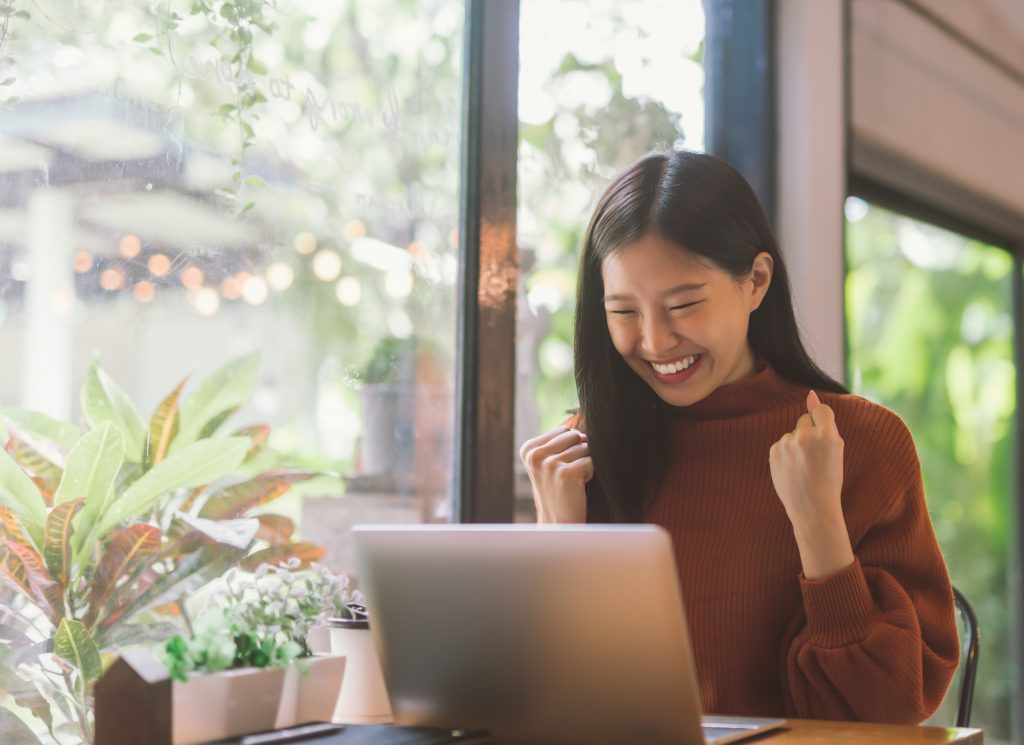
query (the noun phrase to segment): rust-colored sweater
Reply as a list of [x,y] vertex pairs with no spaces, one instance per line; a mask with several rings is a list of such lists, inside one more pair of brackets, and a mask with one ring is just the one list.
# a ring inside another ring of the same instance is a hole
[[770,479],[768,449],[805,414],[808,388],[784,381],[768,365],[751,378],[724,386],[694,405],[673,412],[672,461],[663,487],[646,519],[665,527],[673,536],[705,712],[722,714],[782,716],[917,724],[938,707],[957,665],[959,649],[950,581],[927,512],[919,461],[908,428],[897,415],[860,397],[818,392],[822,401],[833,408],[844,447],[843,508],[855,556],[852,566],[820,581],[804,579],[792,527]]

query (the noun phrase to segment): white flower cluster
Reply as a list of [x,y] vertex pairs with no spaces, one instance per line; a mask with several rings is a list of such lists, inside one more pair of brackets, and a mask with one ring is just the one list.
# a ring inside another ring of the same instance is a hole
[[361,592],[351,590],[349,578],[345,575],[336,575],[323,565],[313,564],[307,569],[300,569],[300,560],[293,558],[278,565],[261,564],[253,575],[246,575],[233,568],[225,576],[225,590],[213,597],[214,602],[222,610],[227,621],[236,629],[248,629],[261,640],[271,639],[279,645],[291,640],[301,645],[308,652],[305,639],[312,629],[323,625],[332,617],[348,615],[347,603],[363,604]]

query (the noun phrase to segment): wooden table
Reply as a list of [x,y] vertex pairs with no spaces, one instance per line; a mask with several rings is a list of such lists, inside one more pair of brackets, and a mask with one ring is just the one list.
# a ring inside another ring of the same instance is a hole
[[973,745],[981,745],[983,741],[982,731],[978,729],[967,729],[905,726],[808,720],[787,720],[786,725],[780,729],[742,742],[760,745],[823,745],[827,743],[837,743],[883,745],[910,743],[917,745],[939,745],[943,743],[957,743]]

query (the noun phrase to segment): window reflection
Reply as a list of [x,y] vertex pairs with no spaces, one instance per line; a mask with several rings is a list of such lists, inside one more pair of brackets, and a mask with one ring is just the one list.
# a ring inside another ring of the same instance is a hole
[[[703,56],[705,21],[701,0],[602,2],[522,0],[520,25],[518,238],[520,255],[520,284],[518,302],[515,446],[559,424],[577,403],[572,371],[572,322],[577,258],[589,215],[610,178],[650,149],[680,147],[703,150]],[[516,459],[517,520],[535,520],[528,478]]]
[[452,0],[322,3],[194,3],[182,1],[150,6],[125,1],[60,8],[43,2],[25,18],[12,18],[1,62],[5,108],[0,119],[0,343],[10,363],[0,367],[0,405],[37,409],[57,418],[82,421],[78,394],[91,352],[147,415],[186,374],[198,379],[237,354],[262,353],[254,394],[232,422],[269,422],[274,465],[317,470],[326,474],[294,488],[287,508],[304,539],[326,545],[334,569],[350,569],[345,530],[355,522],[448,520],[453,419],[457,192],[463,3]]

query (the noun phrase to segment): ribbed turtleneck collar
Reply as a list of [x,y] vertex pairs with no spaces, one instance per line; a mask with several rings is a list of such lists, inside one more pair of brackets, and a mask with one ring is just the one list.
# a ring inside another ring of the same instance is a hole
[[759,414],[792,402],[804,402],[809,388],[791,383],[778,376],[769,363],[759,362],[757,372],[752,376],[720,387],[705,398],[689,406],[673,407],[673,415],[686,419],[707,420],[734,418]]

